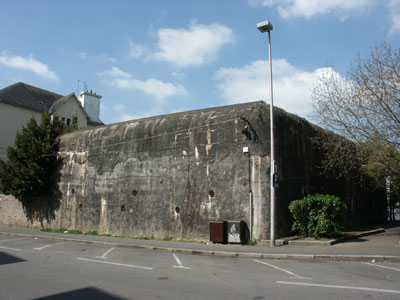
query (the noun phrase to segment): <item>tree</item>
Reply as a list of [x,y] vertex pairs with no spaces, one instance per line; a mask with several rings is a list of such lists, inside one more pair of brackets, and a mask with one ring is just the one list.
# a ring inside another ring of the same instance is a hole
[[364,175],[374,179],[377,187],[385,187],[387,178],[390,177],[392,182],[397,182],[398,187],[400,176],[400,50],[393,50],[388,42],[376,46],[367,57],[358,56],[354,62],[347,70],[347,75],[344,79],[332,68],[327,68],[320,78],[312,93],[312,100],[316,118],[325,128],[338,134],[353,142],[352,144],[340,137],[327,134],[319,137],[319,142],[327,152],[324,167],[329,171],[334,171],[337,176],[346,176],[351,173],[360,171]]
[[33,117],[22,130],[16,134],[15,147],[8,147],[8,162],[0,162],[0,190],[4,193],[13,195],[17,197],[25,197],[33,198],[51,194],[51,190],[55,172],[57,167],[57,161],[58,137],[65,128],[63,122],[56,116],[51,117],[46,111],[42,116],[41,124],[39,125]]

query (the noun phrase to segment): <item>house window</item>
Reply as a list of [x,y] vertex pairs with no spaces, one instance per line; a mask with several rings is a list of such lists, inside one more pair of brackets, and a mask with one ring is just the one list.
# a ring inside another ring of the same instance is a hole
[[70,127],[71,123],[71,119],[69,118],[67,118],[66,123],[67,127]]

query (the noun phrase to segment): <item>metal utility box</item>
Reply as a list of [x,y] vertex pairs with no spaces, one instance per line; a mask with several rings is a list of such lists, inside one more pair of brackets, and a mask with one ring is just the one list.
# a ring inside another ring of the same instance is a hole
[[227,223],[227,227],[228,243],[244,243],[245,239],[245,225],[244,221],[228,221]]
[[215,243],[227,243],[227,221],[210,221],[210,241],[214,242]]

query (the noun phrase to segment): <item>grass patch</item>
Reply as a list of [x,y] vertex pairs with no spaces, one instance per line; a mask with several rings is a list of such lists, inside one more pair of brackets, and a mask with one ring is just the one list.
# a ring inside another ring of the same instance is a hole
[[66,233],[64,232],[69,231],[67,230],[69,229],[62,227],[58,229],[54,229],[53,232],[58,233]]
[[82,231],[78,230],[67,230],[67,233],[70,234],[82,234]]
[[171,241],[174,239],[171,237],[167,237],[169,236],[165,237],[164,236],[163,241]]
[[85,235],[98,236],[99,235],[97,231],[89,231],[84,234]]
[[257,245],[257,241],[254,239],[252,239],[248,241],[247,244],[248,245],[252,246]]
[[143,240],[155,240],[154,236],[149,237],[143,236],[139,236],[135,237],[132,237],[132,239]]

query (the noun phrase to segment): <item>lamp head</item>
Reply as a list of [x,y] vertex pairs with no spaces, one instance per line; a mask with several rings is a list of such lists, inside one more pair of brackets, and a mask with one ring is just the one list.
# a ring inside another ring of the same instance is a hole
[[257,23],[257,27],[262,33],[271,31],[272,29],[273,31],[273,25],[267,20],[259,23]]

